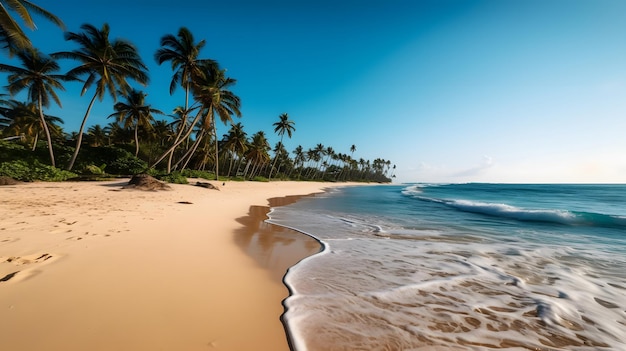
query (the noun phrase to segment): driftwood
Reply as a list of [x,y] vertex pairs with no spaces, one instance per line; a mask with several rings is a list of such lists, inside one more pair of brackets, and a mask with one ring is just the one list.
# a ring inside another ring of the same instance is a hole
[[171,190],[170,186],[163,182],[158,180],[151,176],[146,174],[139,174],[133,176],[129,181],[128,185],[123,186],[124,189],[134,189],[148,191]]
[[196,182],[195,186],[203,187],[208,189],[219,190],[219,189],[210,183],[206,182]]

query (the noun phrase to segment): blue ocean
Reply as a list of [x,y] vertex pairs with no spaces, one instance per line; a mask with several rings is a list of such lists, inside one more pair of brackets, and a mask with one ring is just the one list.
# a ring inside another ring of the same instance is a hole
[[576,185],[462,184],[407,184],[344,187],[301,200],[289,206],[273,208],[269,222],[297,230],[319,240],[323,247],[320,253],[303,260],[289,270],[284,280],[291,292],[283,318],[293,349],[300,351],[363,350],[626,350],[626,185]]

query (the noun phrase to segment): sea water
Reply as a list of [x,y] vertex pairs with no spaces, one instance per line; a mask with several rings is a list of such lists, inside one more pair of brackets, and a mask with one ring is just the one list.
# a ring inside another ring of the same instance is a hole
[[286,312],[283,317],[293,348],[298,351],[363,350],[626,350],[626,185],[410,184],[406,185],[346,187],[300,201],[292,205],[272,209],[270,222],[310,234],[324,245],[321,252],[302,261],[288,271],[284,279],[292,294],[285,302]]

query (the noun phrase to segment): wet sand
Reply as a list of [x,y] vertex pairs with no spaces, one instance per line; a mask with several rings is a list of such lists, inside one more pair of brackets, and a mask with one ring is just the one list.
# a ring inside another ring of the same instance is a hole
[[172,191],[147,192],[120,189],[125,182],[115,181],[99,183],[37,183],[0,187],[0,339],[4,348],[12,350],[208,350],[289,350],[280,316],[283,312],[281,302],[288,294],[281,280],[284,270],[307,255],[319,251],[319,245],[312,239],[260,221],[267,211],[268,199],[297,194],[309,194],[337,184],[290,182],[215,184],[220,191],[185,185],[172,185]]

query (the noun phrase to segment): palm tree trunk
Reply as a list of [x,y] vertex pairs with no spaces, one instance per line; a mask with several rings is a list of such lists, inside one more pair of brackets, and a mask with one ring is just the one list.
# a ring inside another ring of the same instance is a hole
[[246,164],[246,167],[244,168],[243,177],[244,181],[246,179],[247,173],[249,169],[249,167],[251,164],[251,160],[248,160]]
[[[185,136],[181,138],[176,138],[180,140],[175,141],[173,145],[149,167],[153,169],[157,165],[167,156],[171,153],[186,139],[190,136],[192,132],[201,115],[199,111],[198,113],[192,122],[192,123],[187,131]],[[168,163],[168,173],[171,172],[171,163]]]
[[[174,145],[176,146],[168,150],[166,155],[168,155],[167,174],[171,173],[171,168],[175,149],[180,143],[179,141],[185,127],[187,120],[187,116],[189,96],[189,82],[185,87],[185,106],[183,118],[181,118],[181,122],[179,130],[174,141]],[[162,160],[162,157],[159,161],[154,164],[151,168],[152,168]]]
[[212,130],[214,138],[215,148],[215,181],[219,180],[219,165],[218,144],[218,139],[216,134],[215,117],[213,114],[213,108],[211,105],[209,108],[210,117],[211,117]]
[[31,151],[34,152],[36,149],[37,144],[39,135],[39,133],[38,131],[35,135],[34,141],[32,145]]
[[[201,131],[200,135],[198,135],[196,140],[186,155],[181,158],[181,161],[186,158],[186,160],[181,169],[181,171],[185,169],[195,153],[201,141],[204,136],[204,131]],[[176,169],[177,167],[180,162],[180,160],[175,166]]]
[[97,96],[97,90],[96,92],[91,100],[85,115],[83,119],[78,133],[76,146],[73,155],[67,168],[67,170],[72,170],[73,167],[79,152],[82,141],[84,128],[85,126],[91,110]]
[[234,157],[231,153],[231,156],[229,162],[229,167],[227,175],[229,178],[231,175],[232,169]]
[[[171,168],[173,159],[174,151],[178,145],[180,145],[181,136],[184,130],[184,126],[186,123],[187,118],[186,113],[184,117],[181,121],[180,127],[175,139],[174,142],[175,147],[172,148],[167,151],[166,155],[168,155],[167,172],[168,174],[171,173]],[[156,165],[158,162],[154,164]]]
[[44,131],[46,136],[51,163],[52,167],[56,167],[54,155],[52,145],[52,141],[49,129],[44,116],[42,108],[42,96],[43,95],[39,94],[38,99],[39,111],[40,117]]
[[253,179],[259,167],[260,162],[259,161],[255,161],[252,168],[249,179]]
[[136,147],[135,153],[135,157],[139,156],[138,155],[139,149],[138,130],[138,120],[135,126],[134,135],[134,136]]
[[[268,180],[271,180],[272,172],[278,159],[278,153],[280,152],[280,148],[279,147],[276,156],[275,154],[275,159],[270,170],[270,174],[269,175]],[[282,146],[282,144],[284,135],[285,134],[281,135],[280,145],[278,146]]]

